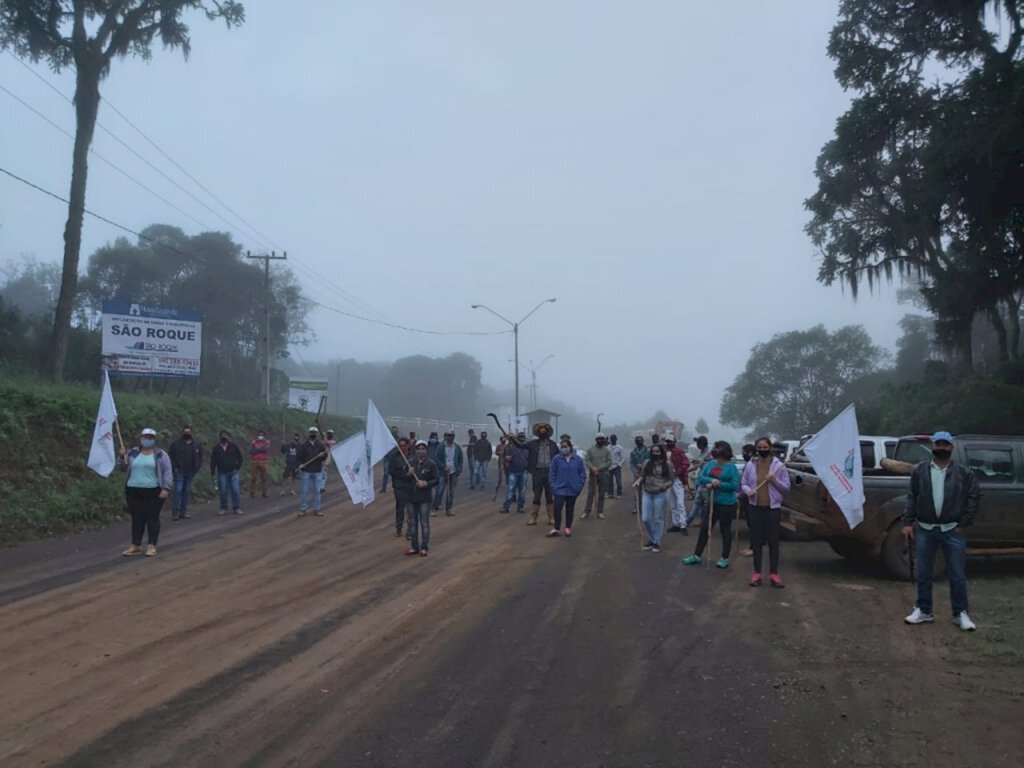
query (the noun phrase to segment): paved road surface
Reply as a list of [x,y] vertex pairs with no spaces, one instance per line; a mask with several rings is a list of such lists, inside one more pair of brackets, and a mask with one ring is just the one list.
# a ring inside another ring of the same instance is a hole
[[873,566],[852,567],[821,544],[784,544],[785,590],[748,588],[749,561],[736,556],[730,572],[678,564],[696,538],[671,535],[661,554],[644,553],[628,499],[611,503],[607,520],[579,521],[574,539],[545,539],[543,527],[527,528],[524,515],[498,515],[490,494],[462,489],[456,518],[435,517],[430,558],[403,558],[405,541],[393,537],[388,499],[364,510],[336,500],[324,518],[298,518],[271,499],[238,519],[204,512],[191,521],[166,525],[159,558],[120,558],[126,528],[0,552],[0,766],[331,766],[496,768],[693,766],[1019,766],[1024,745],[1024,640],[1017,625],[1000,626],[995,603],[1024,585],[1021,564],[986,566],[973,584],[979,633],[964,635],[947,622],[909,629],[899,621],[913,601],[910,586],[885,580]]

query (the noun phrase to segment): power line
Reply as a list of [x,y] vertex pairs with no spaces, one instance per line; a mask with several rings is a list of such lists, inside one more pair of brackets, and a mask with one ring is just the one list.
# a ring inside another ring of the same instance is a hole
[[[507,335],[510,331],[481,332],[477,331],[443,331],[415,328],[363,316],[334,307],[315,300],[309,299],[309,303],[340,315],[365,322],[408,332],[439,336],[490,336]],[[189,255],[181,251],[108,218],[87,209],[83,208],[84,213],[124,231],[134,235],[144,241],[149,242],[181,255]],[[34,183],[0,166],[0,172],[24,184],[65,204],[70,205],[70,201],[65,198]]]
[[[210,232],[213,228],[199,220],[153,190],[105,157],[94,150],[90,149],[91,154],[156,198]],[[69,138],[74,142],[75,136],[68,131],[2,85],[0,85],[0,89],[23,106]]]
[[[83,212],[97,219],[136,236],[140,239],[154,244],[181,255],[188,255],[173,247],[142,234],[128,227],[83,207]],[[0,172],[30,187],[66,204],[70,205],[70,201],[4,168],[0,166]]]
[[[246,239],[252,239],[250,235],[239,231],[235,225],[205,202],[184,187],[104,125],[101,121],[97,120],[95,125],[179,190],[219,219]],[[31,74],[68,103],[74,105],[73,100],[22,60],[12,53],[8,52],[17,62]],[[261,246],[266,246],[257,239],[255,243]],[[108,102],[108,106],[112,107]]]
[[438,336],[491,336],[508,335],[512,331],[494,331],[490,332],[472,331],[444,331],[415,328],[398,324],[357,315],[310,299],[310,303],[332,312],[362,321],[409,332]]

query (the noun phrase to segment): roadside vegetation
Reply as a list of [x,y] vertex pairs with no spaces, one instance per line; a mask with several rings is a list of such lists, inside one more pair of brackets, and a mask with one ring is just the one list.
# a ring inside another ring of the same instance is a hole
[[[117,472],[103,479],[86,466],[98,404],[98,390],[95,384],[48,384],[37,379],[2,377],[0,385],[0,544],[95,527],[120,519],[123,514],[123,477]],[[158,444],[165,447],[178,436],[181,426],[189,423],[208,451],[222,429],[228,429],[243,449],[258,429],[265,429],[274,443],[270,477],[279,479],[282,465],[278,450],[283,436],[297,430],[304,434],[315,418],[310,414],[279,406],[269,408],[258,402],[233,402],[200,397],[127,393],[114,390],[122,433],[129,447],[141,427],[152,426],[159,433]],[[322,419],[323,428],[333,428],[340,439],[363,427],[356,418],[328,416]],[[210,498],[215,492],[208,473],[202,471],[195,481],[196,498]],[[243,468],[243,481],[248,479],[247,468]]]

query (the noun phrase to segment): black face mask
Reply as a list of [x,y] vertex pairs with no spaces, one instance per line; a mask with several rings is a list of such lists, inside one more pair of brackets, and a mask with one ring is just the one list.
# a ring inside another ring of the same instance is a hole
[[756,454],[762,458],[766,458],[771,455],[771,449],[758,449]]
[[933,455],[936,459],[943,460],[950,458],[952,451],[949,449],[941,449],[937,448],[932,450]]
[[223,436],[219,439],[222,444],[226,444],[230,441],[229,440],[227,437]]

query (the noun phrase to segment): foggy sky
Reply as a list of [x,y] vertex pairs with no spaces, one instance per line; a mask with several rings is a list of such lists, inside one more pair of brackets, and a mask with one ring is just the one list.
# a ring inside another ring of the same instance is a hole
[[[515,320],[544,298],[557,296],[521,327],[521,360],[537,362],[554,353],[537,378],[542,390],[617,422],[642,418],[660,406],[691,425],[702,415],[715,427],[722,391],[743,367],[753,344],[786,330],[863,323],[876,342],[891,349],[899,335],[895,286],[854,302],[837,287],[819,286],[802,201],[815,190],[814,160],[850,99],[836,84],[825,51],[838,3],[821,0],[721,3],[674,0],[627,2],[517,0],[513,2],[279,2],[248,0],[246,25],[231,31],[191,14],[193,56],[157,51],[152,61],[115,61],[102,95],[267,238],[256,237],[225,212],[233,227],[195,203],[98,130],[94,148],[203,223],[196,224],[93,158],[86,207],[135,229],[161,221],[195,233],[205,228],[230,231],[246,248],[285,250],[311,298],[361,315],[374,310],[396,323],[441,330],[503,330],[498,320],[469,306],[480,302]],[[371,360],[466,351],[483,361],[485,384],[511,385],[512,337],[436,337],[393,331],[319,310],[312,315],[320,339],[299,354],[307,360],[347,357]],[[1,92],[0,165],[64,196],[69,184],[71,141]],[[65,206],[0,177],[0,262],[31,252],[43,260],[60,260]],[[72,108],[4,53],[0,58],[0,82],[70,131]],[[200,197],[204,197],[103,104],[99,120]],[[82,259],[122,233],[87,216]],[[70,94],[70,75],[53,76],[42,64],[35,69]]]

